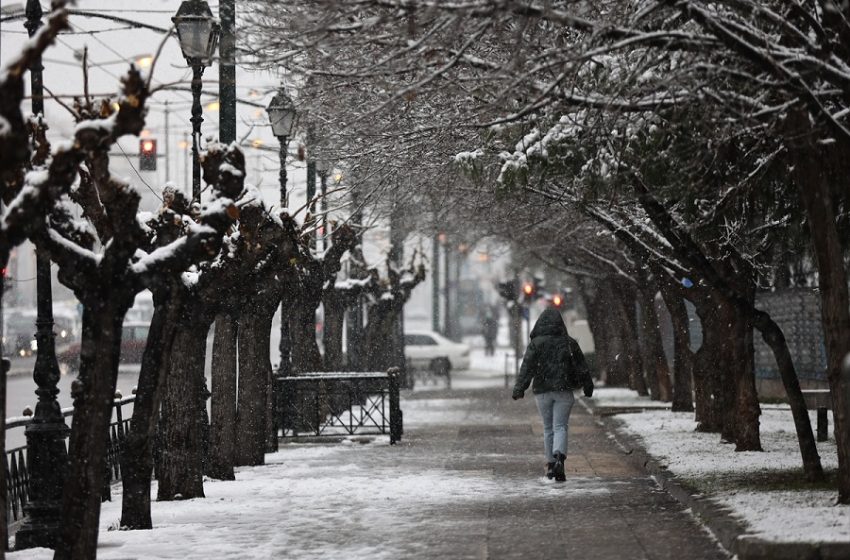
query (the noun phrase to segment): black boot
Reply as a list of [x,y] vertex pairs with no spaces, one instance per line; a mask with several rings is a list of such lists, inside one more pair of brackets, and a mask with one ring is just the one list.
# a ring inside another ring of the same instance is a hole
[[555,481],[559,482],[563,482],[566,480],[565,473],[565,466],[564,464],[566,457],[563,453],[557,452],[555,454],[556,461],[553,468],[553,472]]
[[555,466],[555,462],[547,462],[546,467],[547,465],[546,475],[547,479],[552,480],[555,476],[554,468]]

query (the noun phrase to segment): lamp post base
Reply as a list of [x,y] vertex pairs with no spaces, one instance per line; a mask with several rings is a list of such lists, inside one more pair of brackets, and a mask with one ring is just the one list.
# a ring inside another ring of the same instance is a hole
[[61,530],[62,492],[68,459],[65,440],[70,430],[63,420],[58,422],[33,423],[28,426],[26,432],[28,451],[27,463],[30,467],[29,500],[24,509],[26,516],[22,526],[15,535],[15,550],[38,547],[56,548]]

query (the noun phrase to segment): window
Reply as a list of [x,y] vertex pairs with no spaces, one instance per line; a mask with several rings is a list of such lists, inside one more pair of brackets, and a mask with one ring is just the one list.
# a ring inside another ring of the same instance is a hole
[[438,344],[431,336],[425,335],[409,334],[411,335],[405,335],[405,345],[414,346],[433,346]]

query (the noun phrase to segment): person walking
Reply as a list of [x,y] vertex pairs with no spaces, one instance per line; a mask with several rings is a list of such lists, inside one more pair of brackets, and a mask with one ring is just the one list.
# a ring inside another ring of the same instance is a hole
[[537,320],[530,334],[530,338],[512,394],[514,400],[521,399],[531,383],[544,429],[544,449],[547,478],[561,482],[565,481],[565,462],[568,449],[568,432],[570,412],[575,401],[573,391],[581,388],[587,397],[592,397],[594,385],[585,358],[576,340],[570,337],[559,311],[548,307]]

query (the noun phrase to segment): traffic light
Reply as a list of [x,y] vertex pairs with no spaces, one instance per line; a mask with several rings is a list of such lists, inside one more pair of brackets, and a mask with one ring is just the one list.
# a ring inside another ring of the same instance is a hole
[[527,281],[523,283],[522,289],[522,293],[525,301],[529,302],[533,301],[537,299],[542,296],[541,289],[541,281],[539,278],[535,278],[531,281]]
[[553,295],[552,300],[552,304],[555,308],[560,309],[561,309],[564,303],[564,299],[562,295],[557,293]]
[[140,139],[139,150],[139,166],[140,170],[149,171],[155,171],[157,168],[157,143],[156,139],[145,138]]

